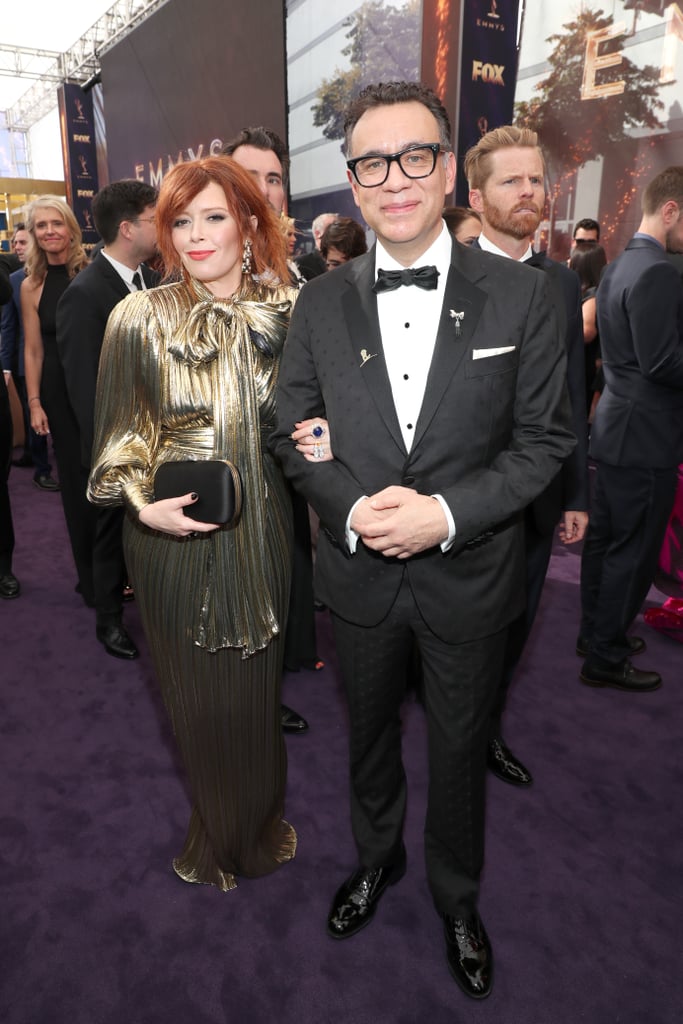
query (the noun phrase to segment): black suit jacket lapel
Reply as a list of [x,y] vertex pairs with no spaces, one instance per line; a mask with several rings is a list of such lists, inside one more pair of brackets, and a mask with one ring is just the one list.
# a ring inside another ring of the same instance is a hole
[[451,381],[453,376],[465,357],[470,357],[472,343],[476,328],[487,299],[486,292],[476,286],[475,282],[483,279],[486,275],[484,271],[465,271],[459,247],[454,243],[437,336],[423,401],[416,427],[413,449],[419,442],[437,410]]
[[117,296],[117,302],[126,297],[131,292],[126,283],[114,267],[102,253],[98,253],[94,265],[102,277],[115,292]]
[[381,340],[376,296],[372,290],[375,277],[375,247],[366,254],[353,261],[347,273],[348,286],[341,300],[354,362],[358,367],[359,375],[371,394],[380,415],[392,436],[402,451],[406,451],[396,412]]

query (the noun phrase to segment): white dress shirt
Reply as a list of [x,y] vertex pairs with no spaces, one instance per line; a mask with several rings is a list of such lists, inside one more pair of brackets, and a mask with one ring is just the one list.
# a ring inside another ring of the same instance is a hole
[[141,282],[141,290],[148,290],[142,272],[141,265],[139,265],[133,270],[114,258],[102,248],[101,253],[110,263],[127,285],[131,292],[138,290],[133,283],[134,274],[138,272]]
[[[481,249],[490,253],[510,259],[510,255],[499,248],[484,235],[483,231],[478,238],[479,246]],[[532,257],[533,251],[531,244],[530,244],[522,257],[517,261],[524,262]]]
[[[406,449],[410,451],[414,439],[415,429],[424,397],[443,305],[446,282],[451,263],[452,239],[444,221],[440,235],[416,263],[416,267],[435,265],[439,273],[436,289],[426,290],[415,285],[401,286],[396,289],[379,293],[377,297],[378,315],[384,356],[398,419]],[[375,268],[385,270],[402,270],[406,268],[391,257],[378,239],[376,246]],[[449,531],[448,538],[440,545],[444,552],[452,545],[456,530],[452,514],[442,496],[435,493],[434,498],[439,502],[447,519]],[[347,521],[346,539],[351,553],[355,552],[358,536],[350,527],[351,516],[362,498],[351,507]]]

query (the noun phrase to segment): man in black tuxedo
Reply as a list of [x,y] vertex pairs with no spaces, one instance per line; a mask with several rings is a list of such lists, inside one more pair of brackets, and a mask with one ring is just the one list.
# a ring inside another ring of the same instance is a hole
[[582,616],[579,642],[588,652],[579,678],[588,685],[637,692],[657,689],[662,683],[658,672],[634,669],[629,656],[644,648],[643,641],[627,634],[644,601],[653,578],[675,494],[678,466],[683,460],[683,291],[678,270],[665,253],[683,251],[683,165],[662,170],[643,191],[643,216],[638,230],[621,255],[605,269],[598,291],[597,308],[605,384],[592,427],[590,451],[598,466],[591,519],[583,551],[581,581]]
[[[367,87],[350,107],[346,121],[347,166],[354,198],[379,241],[370,252],[306,284],[296,305],[282,360],[274,447],[286,471],[321,517],[316,567],[318,596],[332,611],[339,658],[350,707],[351,814],[360,865],[334,896],[327,932],[341,940],[368,924],[386,887],[400,880],[406,863],[402,834],[407,792],[401,754],[400,707],[405,693],[406,669],[415,643],[421,652],[430,754],[430,777],[425,842],[428,879],[437,910],[444,918],[448,964],[458,984],[475,999],[489,995],[492,977],[491,949],[477,910],[478,880],[483,861],[485,767],[488,714],[501,670],[508,624],[521,612],[523,601],[523,509],[551,480],[575,443],[569,427],[565,359],[544,276],[453,242],[441,217],[445,196],[454,189],[455,165],[446,110],[433,92],[418,83],[399,82]],[[315,459],[327,451],[327,436],[310,436],[311,456],[304,458],[289,439],[296,421],[312,417],[327,417],[334,460]]]
[[554,479],[525,511],[526,609],[510,626],[503,674],[491,715],[488,752],[488,768],[502,780],[517,785],[531,785],[531,773],[509,749],[502,739],[502,717],[509,688],[536,615],[550,559],[555,529],[559,521],[561,539],[566,545],[582,541],[588,520],[587,432],[585,398],[585,366],[580,284],[578,276],[564,265],[550,259],[544,252],[533,253],[530,239],[539,227],[545,204],[545,165],[535,131],[505,125],[487,133],[465,155],[464,168],[469,185],[469,203],[482,217],[482,231],[475,245],[491,253],[532,265],[546,274],[567,356],[567,381],[572,410],[572,428],[578,443]]
[[[100,354],[109,315],[115,306],[132,291],[154,287],[160,277],[143,263],[154,255],[156,246],[155,214],[156,190],[144,182],[125,180],[106,185],[93,199],[93,219],[105,245],[93,261],[75,277],[60,300],[57,311],[57,342],[70,402],[76,417],[80,434],[83,487],[85,494],[91,462],[96,385]],[[139,653],[122,622],[123,592],[126,576],[122,545],[123,508],[91,508],[89,524],[85,524],[91,542],[93,599],[96,615],[96,635],[109,654],[121,658],[134,659]]]

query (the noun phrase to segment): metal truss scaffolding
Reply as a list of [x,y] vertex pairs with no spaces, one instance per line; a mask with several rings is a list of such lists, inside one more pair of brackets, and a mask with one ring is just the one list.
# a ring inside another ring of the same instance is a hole
[[117,0],[64,54],[46,50],[8,47],[0,45],[0,75],[10,75],[35,80],[33,84],[6,113],[7,128],[11,131],[27,131],[57,105],[57,84],[67,81],[84,83],[99,71],[99,57],[120,41],[168,1],[166,0]]

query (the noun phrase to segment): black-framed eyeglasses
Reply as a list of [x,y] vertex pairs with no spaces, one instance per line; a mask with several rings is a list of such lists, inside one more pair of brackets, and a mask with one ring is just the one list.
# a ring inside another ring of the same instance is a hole
[[392,162],[397,162],[403,172],[408,178],[415,179],[425,178],[431,175],[435,169],[437,157],[442,150],[441,143],[425,143],[423,144],[414,144],[395,154],[372,154],[348,160],[346,164],[360,186],[367,188],[382,186],[387,180]]

